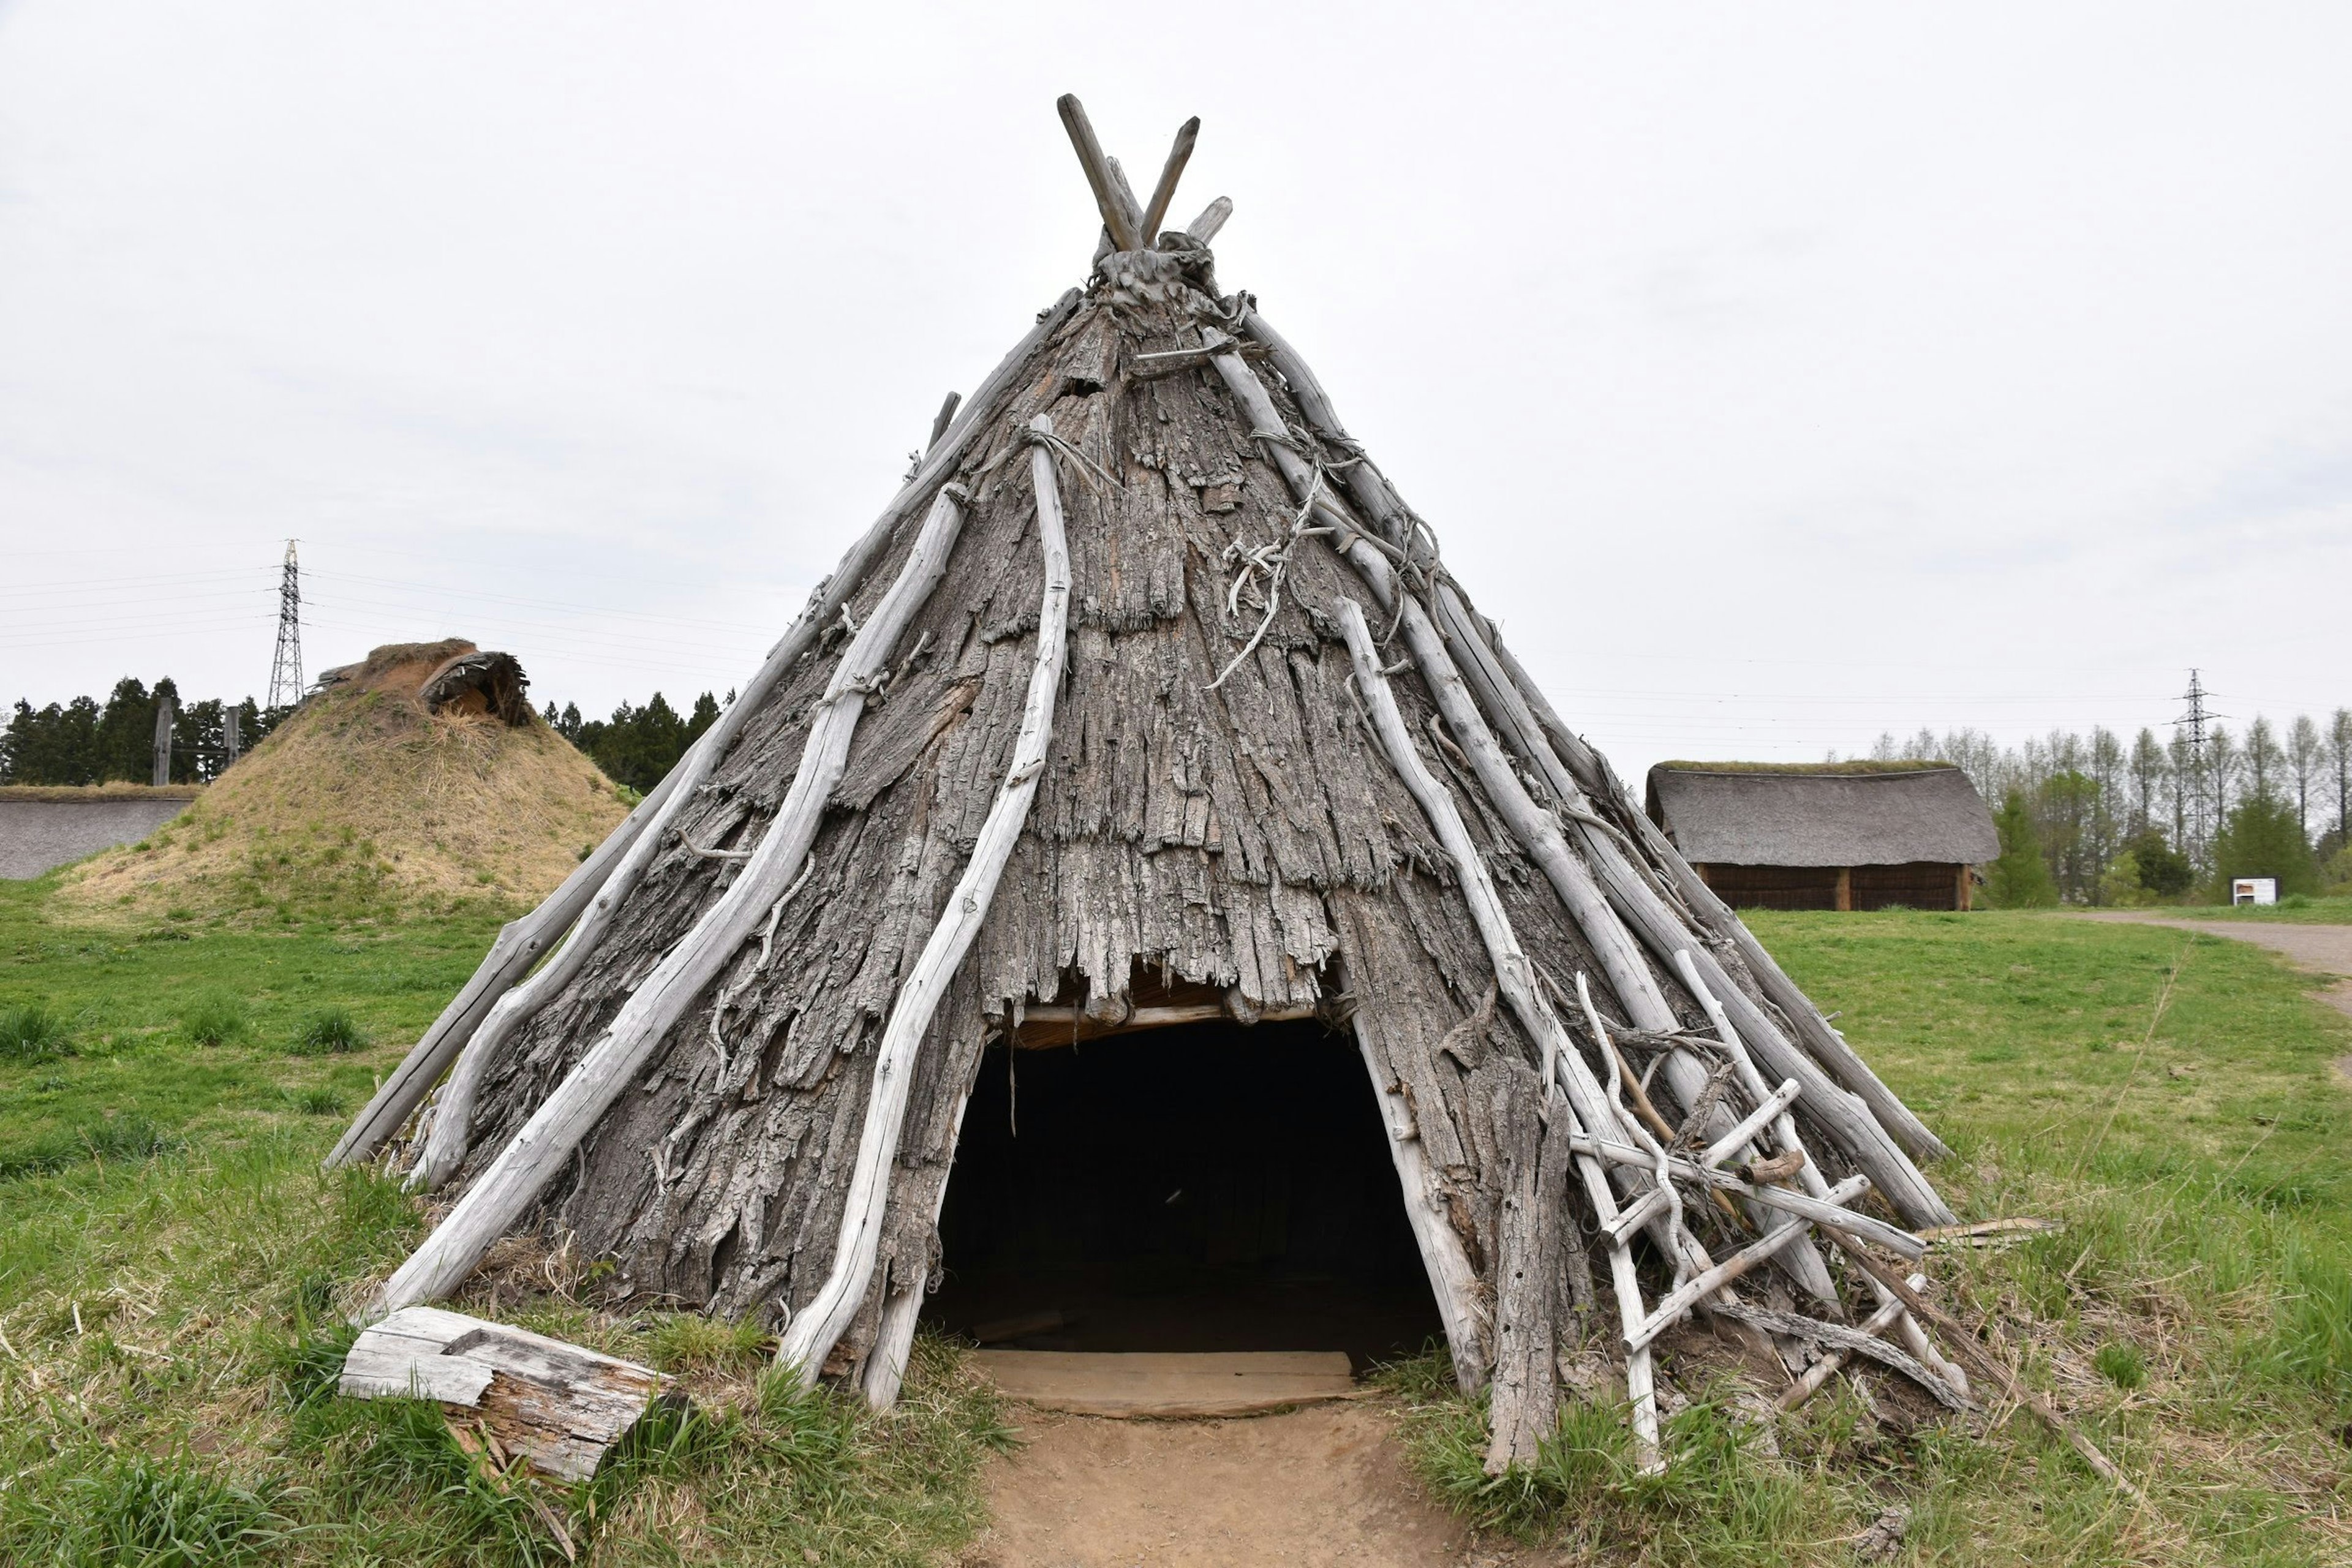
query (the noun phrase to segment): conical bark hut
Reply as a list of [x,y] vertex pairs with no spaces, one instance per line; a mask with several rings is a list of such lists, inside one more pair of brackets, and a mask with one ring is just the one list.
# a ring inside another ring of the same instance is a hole
[[[1444,567],[1433,536],[1343,429],[1324,389],[1245,294],[1220,293],[1209,245],[1230,204],[1156,236],[1195,125],[1142,207],[1067,99],[1062,107],[1105,221],[1093,276],[1052,306],[977,393],[943,411],[920,466],[695,751],[543,909],[516,924],[335,1151],[337,1162],[392,1155],[454,1202],[371,1312],[446,1296],[506,1234],[561,1230],[611,1264],[612,1290],[774,1323],[790,1359],[893,1398],[924,1290],[942,1266],[935,1226],[982,1051],[1039,1007],[1101,1030],[1181,993],[1240,1022],[1314,1016],[1353,1034],[1382,1110],[1402,1198],[1465,1384],[1494,1384],[1495,1463],[1526,1457],[1554,1417],[1560,1358],[1588,1338],[1622,1355],[1640,1440],[1655,1445],[1646,1346],[1693,1310],[1853,1352],[1830,1242],[1919,1256],[1906,1230],[1953,1218],[1916,1164],[1943,1152],[1653,828],[1605,762],[1559,720]],[[1847,1289],[1881,1310],[1869,1342],[1948,1400],[1966,1388],[1885,1284],[1847,1270]],[[1732,1285],[1770,1263],[1808,1317],[1747,1306]]]

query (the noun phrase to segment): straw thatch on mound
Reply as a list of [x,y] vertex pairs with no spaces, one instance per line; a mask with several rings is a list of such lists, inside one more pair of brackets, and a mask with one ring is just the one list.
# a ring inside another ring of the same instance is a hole
[[[522,705],[520,725],[502,720],[487,701],[446,700],[436,713],[419,693],[440,670],[482,655],[462,638],[388,646],[322,679],[321,689],[168,826],[141,844],[107,853],[68,874],[60,896],[67,908],[89,916],[174,910],[229,915],[259,911],[371,913],[443,909],[468,900],[532,903],[552,890],[628,812],[617,787]],[[520,668],[502,653],[488,657],[511,668],[519,698]]]
[[1208,245],[1230,206],[1159,229],[1198,121],[1186,127],[1150,205],[1137,203],[1068,99],[1062,106],[1108,231],[1090,280],[1055,303],[971,399],[943,411],[919,468],[727,710],[628,822],[536,914],[516,923],[343,1139],[336,1162],[394,1149],[415,1184],[454,1194],[434,1232],[364,1309],[370,1318],[448,1294],[509,1235],[558,1232],[607,1264],[608,1291],[766,1318],[804,1380],[830,1372],[893,1400],[924,1296],[942,1268],[936,1223],[981,1053],[1038,1006],[1099,1037],[1172,1005],[1212,1006],[1234,1026],[1310,1015],[1353,1034],[1381,1109],[1401,1193],[1464,1384],[1493,1386],[1494,1465],[1527,1458],[1555,1421],[1562,1366],[1597,1347],[1620,1359],[1638,1441],[1656,1455],[1650,1344],[1697,1310],[1776,1368],[1776,1346],[1877,1360],[1950,1405],[1967,1383],[1926,1337],[1930,1307],[1884,1259],[1921,1256],[1914,1227],[1952,1218],[1916,1163],[1944,1152],[1657,833],[1606,763],[1557,718],[1443,566],[1432,535],[1343,429],[1319,384],[1245,294],[1220,295]]

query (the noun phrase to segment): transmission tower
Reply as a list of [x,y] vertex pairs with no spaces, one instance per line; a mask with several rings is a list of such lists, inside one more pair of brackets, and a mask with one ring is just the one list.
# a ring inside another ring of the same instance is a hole
[[299,588],[296,541],[288,541],[282,569],[278,626],[267,704],[272,712],[283,711],[299,702],[304,689],[299,637]]
[[2208,837],[2209,818],[2206,783],[2208,773],[2206,748],[2208,721],[2213,717],[2207,706],[2208,691],[2202,687],[2200,670],[2192,668],[2188,691],[2180,698],[2189,705],[2186,712],[2173,726],[2184,734],[2189,754],[2191,808],[2188,816],[2189,845],[2181,847],[2200,865]]

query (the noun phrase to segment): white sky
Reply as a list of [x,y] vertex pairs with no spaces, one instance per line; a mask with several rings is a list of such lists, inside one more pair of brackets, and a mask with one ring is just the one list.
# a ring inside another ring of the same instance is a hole
[[535,693],[588,710],[737,682],[893,489],[946,388],[970,388],[1089,259],[1097,221],[1051,101],[1076,90],[1112,152],[1145,182],[1187,113],[1205,121],[1176,216],[1232,195],[1218,270],[1289,334],[1559,706],[1632,775],[1664,755],[1796,759],[1865,748],[1881,730],[2162,724],[2194,663],[2238,719],[2352,702],[2352,6],[1286,5],[877,7],[803,20],[772,5],[0,2],[0,699],[46,701],[170,673],[190,696],[263,692],[283,539],[302,539],[312,671],[387,641],[463,634],[522,658]]

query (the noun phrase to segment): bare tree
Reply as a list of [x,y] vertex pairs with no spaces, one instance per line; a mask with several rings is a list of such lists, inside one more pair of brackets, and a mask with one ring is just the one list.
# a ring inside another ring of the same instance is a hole
[[2149,728],[2143,727],[2133,743],[2130,764],[2135,797],[2130,830],[2134,834],[2146,831],[2155,819],[2156,798],[2166,780],[2168,763],[2164,750]]
[[2244,765],[2252,796],[2266,803],[2273,801],[2285,766],[2285,761],[2274,730],[2266,718],[2259,716],[2250,725],[2243,746]]
[[2312,840],[2309,818],[2310,795],[2315,784],[2319,782],[2326,748],[2318,728],[2307,715],[2298,715],[2290,728],[2285,750],[2290,775],[2294,784],[2299,829],[2306,844]]
[[2352,843],[2352,709],[2339,708],[2334,711],[2327,733],[2328,756],[2335,773],[2338,807],[2336,835],[2338,847]]

